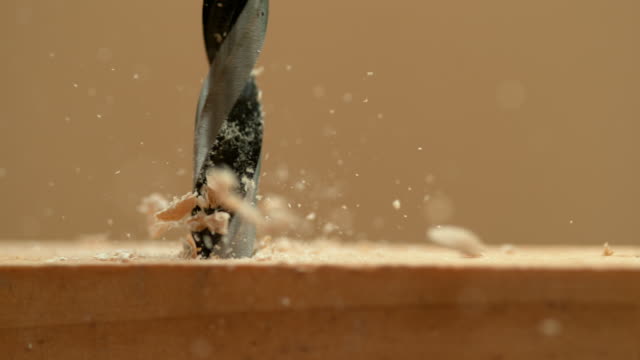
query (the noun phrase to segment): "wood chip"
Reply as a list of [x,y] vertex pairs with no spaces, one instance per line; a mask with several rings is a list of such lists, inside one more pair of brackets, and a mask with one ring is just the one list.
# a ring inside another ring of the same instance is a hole
[[189,235],[188,233],[187,237],[183,238],[182,241],[183,246],[182,250],[179,254],[178,256],[179,258],[188,259],[193,259],[197,258],[197,250],[196,245],[190,233]]
[[208,228],[212,233],[217,233],[222,235],[226,235],[228,233],[230,217],[230,214],[222,211],[219,211],[205,217],[204,218],[204,222]]
[[[191,192],[179,198],[176,198],[170,203],[159,194],[153,194],[143,200],[143,204],[138,209],[148,215],[150,235],[155,239],[173,228],[184,228],[191,232],[198,232],[208,229],[213,233],[227,235],[229,231],[229,223],[232,215],[241,217],[246,221],[255,225],[260,231],[269,233],[285,229],[289,229],[299,223],[299,219],[291,212],[290,207],[282,198],[272,197],[263,203],[262,211],[258,210],[254,205],[241,198],[237,192],[239,184],[238,180],[233,172],[227,169],[216,168],[209,171],[206,177],[207,182],[200,190],[201,195],[195,192]],[[243,178],[244,190],[248,192],[252,190],[253,182]],[[203,210],[191,215],[196,206]]]
[[441,246],[455,250],[468,257],[480,257],[485,249],[484,245],[478,236],[469,230],[461,227],[453,226],[438,226],[428,229],[427,234],[428,238],[434,243]]
[[197,203],[197,199],[198,195],[195,193],[188,193],[180,198],[176,198],[168,207],[160,211],[155,214],[156,219],[162,221],[179,221],[183,219],[191,213]]
[[184,222],[186,226],[190,232],[199,232],[203,230],[207,227],[204,221],[205,214],[202,212],[198,212],[198,213],[186,219],[186,221]]

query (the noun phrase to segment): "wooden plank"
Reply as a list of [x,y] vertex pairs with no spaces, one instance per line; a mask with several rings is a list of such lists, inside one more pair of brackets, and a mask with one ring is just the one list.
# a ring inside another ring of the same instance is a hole
[[7,252],[0,265],[0,347],[9,359],[258,359],[436,358],[525,359],[636,359],[639,355],[640,262],[637,248],[620,249],[614,257],[603,257],[596,248],[522,248],[515,257],[492,248],[484,259],[465,259],[444,250],[415,246],[322,244],[258,254],[255,260],[217,261],[183,261],[172,258],[173,247],[150,247],[146,256],[142,250],[136,259],[124,262],[95,260],[88,252],[66,261],[44,262]]

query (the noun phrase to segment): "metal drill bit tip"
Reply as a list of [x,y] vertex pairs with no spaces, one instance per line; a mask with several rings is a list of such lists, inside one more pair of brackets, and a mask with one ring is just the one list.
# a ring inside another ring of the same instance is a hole
[[[203,7],[203,20],[204,38],[210,69],[202,88],[197,109],[194,144],[194,189],[200,193],[207,181],[206,175],[212,168],[230,168],[242,182],[239,192],[246,201],[254,204],[260,170],[260,159],[263,129],[259,91],[251,73],[261,50],[266,32],[269,0],[205,0]],[[222,257],[244,257],[251,256],[255,239],[255,225],[232,213],[228,233],[223,236],[206,230],[192,233],[199,255],[206,258],[213,254]],[[210,208],[196,207],[193,212],[211,214],[224,209],[214,207]]]

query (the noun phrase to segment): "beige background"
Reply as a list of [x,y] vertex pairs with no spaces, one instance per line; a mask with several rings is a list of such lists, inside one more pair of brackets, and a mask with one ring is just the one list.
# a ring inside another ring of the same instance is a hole
[[[640,107],[640,3],[636,1],[476,1],[272,0],[270,28],[261,63],[266,68],[260,79],[267,114],[263,192],[280,192],[304,215],[316,211],[316,234],[330,221],[341,228],[334,233],[348,239],[364,238],[406,241],[422,241],[429,222],[447,222],[471,227],[491,243],[638,243],[637,211],[640,198],[637,163]],[[0,63],[0,238],[73,238],[86,233],[108,233],[111,238],[145,237],[143,219],[134,210],[141,196],[154,191],[170,194],[185,193],[190,187],[192,131],[200,81],[207,71],[200,26],[201,1],[83,1],[5,0],[0,3],[1,50]],[[402,203],[398,211],[391,206],[396,198]]]

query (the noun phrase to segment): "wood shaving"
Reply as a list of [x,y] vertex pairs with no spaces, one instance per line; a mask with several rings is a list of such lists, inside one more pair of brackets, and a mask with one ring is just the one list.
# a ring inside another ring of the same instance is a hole
[[155,218],[160,221],[171,222],[180,221],[191,213],[197,203],[197,199],[198,195],[195,193],[188,193],[180,198],[176,198],[165,208],[155,213]]
[[199,232],[207,228],[207,226],[204,221],[205,214],[202,212],[200,212],[188,218],[184,221],[184,223],[187,229],[191,232]]
[[222,211],[219,211],[205,217],[204,218],[204,222],[212,233],[217,233],[225,236],[228,232],[230,218],[230,214]]
[[[149,234],[153,239],[158,238],[170,230],[176,228],[184,228],[191,232],[201,231],[208,227],[211,231],[225,235],[228,231],[228,224],[230,216],[227,212],[218,211],[210,215],[200,212],[194,215],[190,215],[193,210],[197,205],[203,208],[209,207],[211,203],[216,203],[215,197],[206,198],[195,193],[191,192],[177,198],[177,197],[170,203],[159,194],[153,194],[143,199],[142,203],[138,208],[139,211],[145,213],[148,217],[148,230]],[[163,204],[165,208],[158,208]]]
[[[207,175],[207,186],[206,191],[201,191],[207,195],[210,207],[219,206],[240,217],[253,224],[263,232],[273,232],[292,227],[297,224],[299,219],[294,215],[282,198],[275,196],[270,196],[266,198],[262,205],[260,210],[256,208],[239,197],[235,191],[239,185],[234,173],[226,169],[211,169]],[[247,189],[254,185],[246,181],[242,181]]]
[[605,256],[611,256],[615,253],[614,252],[609,246],[608,242],[605,242],[603,247],[603,251],[602,255]]
[[239,183],[234,173],[227,169],[212,169],[207,173],[207,177],[206,191],[202,191],[206,194],[210,207],[220,206],[228,211],[244,218],[248,221],[258,226],[262,224],[264,219],[258,210],[250,204],[246,202],[235,193]]
[[223,208],[236,215],[241,217],[257,226],[261,226],[264,222],[264,218],[260,212],[254,207],[252,205],[247,203],[235,194],[231,194],[223,198],[220,201]]
[[153,240],[158,238],[173,228],[179,226],[174,223],[170,222],[155,222],[148,225],[148,232],[150,236]]
[[482,256],[485,249],[484,245],[478,236],[469,230],[461,227],[453,226],[436,226],[427,230],[427,237],[434,243],[441,246],[458,251],[463,255],[469,257],[478,257]]
[[181,251],[178,255],[179,258],[186,259],[196,259],[197,257],[197,248],[195,243],[191,234],[189,234],[184,238],[182,239],[182,243],[183,247]]
[[[199,232],[207,228],[213,233],[224,235],[228,234],[231,215],[238,216],[253,224],[263,233],[270,233],[291,228],[299,223],[298,217],[293,214],[288,204],[281,198],[273,196],[269,197],[264,201],[260,210],[241,198],[236,191],[240,184],[234,173],[227,169],[210,169],[206,176],[207,182],[200,191],[200,195],[195,192],[188,193],[179,198],[175,198],[171,203],[157,193],[144,198],[138,210],[147,215],[149,235],[153,238],[157,238],[168,231],[175,228],[183,228],[191,232]],[[197,250],[193,238],[188,238],[181,254],[188,258]],[[253,182],[244,178],[243,185],[247,192],[254,186]],[[192,215],[193,211],[197,206],[208,211],[199,211]]]
[[225,197],[229,195],[237,188],[239,184],[236,176],[231,170],[225,169],[214,168],[209,170],[206,177],[207,181],[207,187],[213,191],[216,197]]

